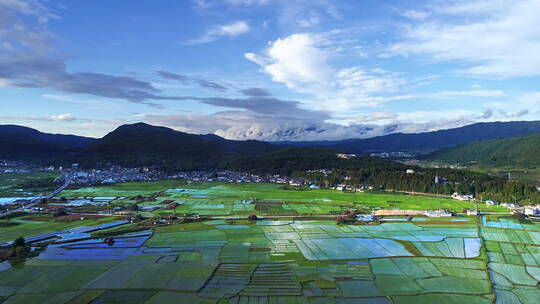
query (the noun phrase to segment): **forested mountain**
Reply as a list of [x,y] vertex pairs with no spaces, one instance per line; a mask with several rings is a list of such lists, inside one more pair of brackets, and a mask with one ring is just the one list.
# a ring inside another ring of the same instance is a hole
[[294,173],[309,170],[327,169],[348,170],[359,170],[363,168],[383,168],[387,170],[406,170],[406,165],[375,157],[367,156],[361,156],[349,159],[338,158],[336,155],[338,151],[333,149],[320,147],[284,147],[286,148],[277,149],[270,152],[252,156],[245,156],[229,158],[222,163],[221,167],[226,169],[251,172],[259,174],[273,174],[290,175]]
[[477,142],[438,151],[428,156],[428,159],[439,161],[464,164],[475,164],[494,167],[503,167],[540,168],[540,133],[531,135],[502,139]]
[[431,152],[440,149],[477,141],[512,137],[526,135],[534,133],[540,133],[540,121],[516,121],[514,122],[500,122],[478,123],[458,128],[413,134],[407,134],[399,133],[364,139],[350,139],[338,141],[294,142],[284,142],[278,143],[283,145],[308,146],[324,146],[352,153],[390,152],[407,151],[418,152],[422,153]]
[[[28,135],[3,135],[0,142],[3,146],[12,144],[12,156],[23,157],[29,152],[33,158],[37,155],[44,159],[61,155],[52,163],[66,165],[79,162],[82,167],[90,168],[115,165],[127,167],[139,167],[146,166],[159,168],[167,172],[176,172],[180,170],[229,170],[249,172],[264,175],[279,174],[285,176],[301,177],[329,185],[344,183],[357,186],[375,186],[375,189],[412,191],[445,194],[456,192],[480,195],[484,197],[508,201],[532,201],[540,198],[534,186],[464,170],[434,169],[415,167],[371,156],[361,156],[349,158],[338,158],[338,150],[325,147],[282,147],[259,141],[232,141],[213,135],[192,135],[167,128],[138,123],[121,126],[101,139],[82,147],[45,143]],[[446,182],[437,184],[434,180],[435,176],[443,177]],[[407,169],[414,169],[414,174],[406,173]],[[529,147],[538,146],[537,142],[532,142]]]
[[20,160],[35,161],[48,159],[62,155],[71,150],[86,146],[97,141],[97,139],[72,135],[52,134],[44,133],[31,128],[13,125],[0,125],[0,159]]
[[238,155],[251,155],[273,150],[275,146],[268,143],[256,141],[236,141],[228,140],[212,135],[195,135],[177,131],[164,127],[157,127],[142,123],[122,125],[95,143],[77,152],[62,158],[58,161],[80,163],[84,168],[98,165],[116,165],[130,167],[150,166],[173,170],[196,170],[217,167],[223,158]]
[[42,142],[54,144],[63,145],[71,147],[82,147],[96,142],[99,139],[74,135],[54,134],[46,133],[27,127],[15,125],[0,125],[0,138],[3,138],[5,136],[26,136]]

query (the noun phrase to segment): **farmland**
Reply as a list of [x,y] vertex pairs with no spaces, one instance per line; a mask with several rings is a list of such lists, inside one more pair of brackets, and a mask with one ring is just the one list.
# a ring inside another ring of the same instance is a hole
[[4,198],[31,197],[37,196],[48,193],[56,188],[54,181],[54,179],[60,176],[59,174],[46,172],[32,172],[30,173],[4,173],[0,174],[0,204],[2,204]]
[[[459,213],[465,208],[472,208],[474,204],[439,197],[411,195],[398,193],[379,193],[363,192],[349,193],[341,191],[320,189],[311,189],[303,191],[291,190],[283,190],[281,185],[248,183],[242,184],[226,184],[214,182],[187,184],[182,181],[169,180],[165,181],[143,183],[137,182],[120,184],[104,187],[93,187],[62,191],[61,196],[76,199],[84,198],[105,197],[113,198],[112,203],[117,204],[129,204],[135,202],[129,198],[140,195],[148,199],[141,201],[141,206],[155,205],[164,200],[173,200],[180,204],[175,211],[179,213],[187,213],[192,212],[203,215],[221,215],[244,214],[277,215],[338,214],[345,208],[368,208],[427,210],[428,209],[448,209]],[[505,208],[497,206],[487,206],[480,204],[480,210],[505,212]]]
[[[348,193],[330,190],[284,190],[277,184],[227,184],[213,183],[187,184],[181,181],[162,181],[153,183],[130,183],[100,187],[65,190],[60,194],[68,199],[109,200],[112,206],[136,204],[143,206],[159,205],[163,201],[174,201],[179,203],[175,210],[162,209],[144,213],[155,218],[163,215],[189,213],[206,217],[197,221],[155,226],[148,230],[136,232],[120,232],[105,239],[95,238],[50,245],[39,255],[13,267],[0,267],[0,295],[8,303],[246,303],[493,303],[529,303],[540,295],[537,285],[540,280],[540,224],[520,222],[508,215],[491,215],[478,218],[463,216],[447,219],[418,216],[409,221],[403,217],[387,217],[384,222],[361,225],[347,225],[316,215],[336,215],[347,209],[371,210],[376,207],[418,210],[444,208],[460,212],[464,208],[471,208],[472,203],[454,201],[442,198],[388,193]],[[44,215],[40,217],[10,219],[21,224],[0,229],[1,238],[13,239],[18,228],[28,236],[39,231],[28,228],[33,220],[49,230],[70,228],[74,225],[92,225],[107,221],[108,217],[92,218],[79,222],[60,223]],[[250,213],[274,219],[246,220]]]

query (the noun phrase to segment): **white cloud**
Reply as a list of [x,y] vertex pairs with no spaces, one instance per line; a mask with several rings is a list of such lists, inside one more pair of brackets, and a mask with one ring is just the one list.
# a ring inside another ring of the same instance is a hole
[[425,19],[429,17],[429,13],[421,11],[413,10],[407,10],[403,12],[403,16],[404,16],[411,19],[417,20],[421,20]]
[[329,44],[323,37],[312,34],[302,33],[304,34],[295,34],[272,42],[262,56],[252,53],[246,53],[245,57],[261,66],[264,72],[270,75],[273,81],[281,83],[298,92],[312,95],[316,100],[309,105],[337,112],[347,111],[353,108],[378,105],[379,95],[395,91],[400,81],[384,70],[369,70],[356,66],[341,68],[334,67],[330,63],[334,50],[325,46],[336,47]]
[[51,116],[51,118],[53,121],[57,121],[68,122],[75,121],[76,119],[72,114],[67,113],[63,114],[55,115]]
[[225,36],[232,37],[244,34],[250,31],[250,27],[248,23],[244,21],[236,21],[231,23],[217,26],[211,29],[201,37],[197,39],[186,42],[186,44],[198,44],[211,42],[216,40],[221,37]]
[[0,78],[0,88],[7,88],[13,86],[12,82],[10,80],[6,79]]
[[419,22],[404,26],[404,40],[391,46],[387,55],[401,55],[405,56],[414,54],[429,55],[434,61],[458,61],[465,67],[456,72],[477,76],[495,78],[507,78],[521,76],[533,76],[540,75],[540,17],[540,1],[534,0],[505,0],[495,1],[474,0],[468,1],[447,2],[448,6],[440,4],[422,11],[427,17]]

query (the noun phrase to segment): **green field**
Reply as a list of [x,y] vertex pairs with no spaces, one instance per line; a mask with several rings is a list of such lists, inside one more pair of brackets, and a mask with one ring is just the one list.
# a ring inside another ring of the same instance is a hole
[[4,173],[0,174],[0,198],[5,197],[22,197],[35,196],[45,194],[55,189],[57,187],[50,181],[60,176],[58,173],[46,172],[32,172],[28,173]]
[[[343,209],[356,208],[411,209],[415,210],[444,209],[460,212],[465,208],[469,209],[475,207],[473,203],[458,201],[445,198],[404,194],[359,192],[355,193],[347,193],[342,191],[317,189],[303,191],[291,190],[283,190],[281,185],[275,184],[235,184],[209,183],[187,184],[181,181],[168,180],[156,182],[118,184],[104,187],[92,187],[73,190],[65,190],[59,195],[70,198],[112,197],[115,204],[128,204],[133,202],[130,198],[137,195],[141,195],[147,198],[141,205],[155,205],[164,200],[172,200],[181,204],[175,211],[182,213],[197,213],[203,215],[222,215],[245,214],[273,215],[339,214]],[[487,206],[480,204],[480,210],[505,212],[507,208],[496,206]],[[251,201],[260,203],[246,204],[242,201]]]
[[[476,221],[472,218],[467,222],[444,228],[435,222],[401,223],[361,226],[336,225],[335,221],[323,220],[299,221],[241,221],[231,224],[218,220],[158,227],[144,245],[131,248],[125,243],[110,246],[90,248],[83,241],[72,245],[56,246],[21,266],[7,270],[0,277],[0,288],[7,299],[6,303],[24,303],[34,298],[37,302],[49,300],[58,303],[79,303],[83,301],[97,303],[121,301],[152,303],[175,301],[191,301],[186,303],[344,303],[376,303],[409,302],[428,303],[442,297],[454,301],[470,300],[474,303],[489,303],[493,297],[485,257],[479,253],[479,242],[476,256],[464,257],[454,253],[467,251],[464,240],[479,238]],[[447,241],[446,250],[423,255],[421,247]],[[55,298],[48,299],[45,295],[53,293]]]
[[[187,184],[181,181],[163,181],[149,183],[132,183],[64,191],[61,195],[71,199],[108,199],[113,206],[134,204],[136,195],[140,206],[155,205],[167,199],[178,202],[176,214],[191,213],[217,217],[209,220],[158,226],[145,233],[126,234],[118,227],[113,242],[97,239],[51,245],[38,256],[14,267],[0,271],[0,298],[7,303],[126,303],[364,303],[532,303],[540,295],[537,288],[540,278],[540,224],[521,223],[509,216],[438,218],[415,217],[411,222],[402,217],[392,217],[380,224],[360,225],[344,225],[328,219],[294,220],[292,215],[315,215],[338,214],[346,209],[374,207],[397,209],[431,209],[446,208],[456,211],[472,207],[471,203],[431,197],[388,193],[347,193],[330,190],[282,190],[278,184],[233,184],[211,183]],[[21,224],[0,228],[0,239],[11,240],[20,234],[28,236],[80,226],[91,226],[116,219],[104,218],[81,221],[61,222],[49,216],[41,215],[10,219]],[[245,219],[227,220],[227,217],[243,217],[253,214],[284,217],[273,220],[250,221]],[[168,213],[172,210],[156,210],[155,214]]]
[[[106,217],[69,221],[65,221],[61,219],[55,219],[50,215],[27,215],[29,216],[18,217],[14,219],[0,219],[0,243],[11,241],[21,236],[26,237],[35,236],[58,231],[66,230],[81,226],[93,226],[114,221],[116,219],[111,217]],[[5,223],[18,223],[15,225],[5,225]]]

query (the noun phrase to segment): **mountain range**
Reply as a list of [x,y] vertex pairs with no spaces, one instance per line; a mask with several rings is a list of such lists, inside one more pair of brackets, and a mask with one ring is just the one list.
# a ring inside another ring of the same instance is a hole
[[[321,155],[326,155],[324,151],[338,151],[361,154],[380,152],[412,151],[425,153],[479,141],[509,138],[540,132],[540,121],[518,121],[516,122],[501,122],[479,123],[452,129],[413,134],[405,134],[399,133],[365,139],[350,139],[339,141],[270,143],[253,140],[243,141],[228,140],[215,135],[197,135],[176,131],[170,128],[153,126],[143,123],[130,124],[121,126],[100,139],[70,135],[48,134],[26,127],[10,125],[0,125],[0,159],[13,159],[60,163],[78,162],[83,166],[91,166],[113,164],[125,166],[158,166],[168,168],[201,169],[227,165],[237,168],[249,167],[249,163],[262,162],[269,159],[280,162],[283,167],[292,162],[286,158],[293,156],[309,159],[311,164]],[[433,159],[460,162],[483,159],[500,163],[506,163],[502,159],[506,151],[490,148],[500,142],[478,143],[482,146],[490,145],[485,149],[500,151],[500,156],[488,157],[487,152],[473,156],[473,152],[480,151],[475,145],[461,147],[430,155]],[[532,145],[529,141],[512,140],[509,145]],[[517,155],[519,151],[530,151],[515,147],[512,155]],[[527,163],[527,153],[524,152],[522,163]],[[300,147],[286,150],[283,145]],[[303,149],[308,147],[322,147],[326,149]],[[285,156],[280,156],[280,151],[288,151]],[[307,155],[314,152],[317,156]]]
[[34,161],[50,159],[61,155],[70,151],[90,145],[98,141],[97,139],[73,135],[54,134],[44,133],[34,129],[26,127],[14,125],[0,125],[0,159],[8,159]]
[[323,146],[351,153],[363,154],[367,153],[388,152],[404,152],[427,153],[441,149],[478,141],[505,138],[526,135],[536,133],[540,133],[540,121],[514,121],[512,122],[495,122],[477,123],[457,128],[428,132],[408,134],[398,133],[363,139],[349,139],[337,141],[297,142],[279,142],[278,144],[286,145],[305,146]]

